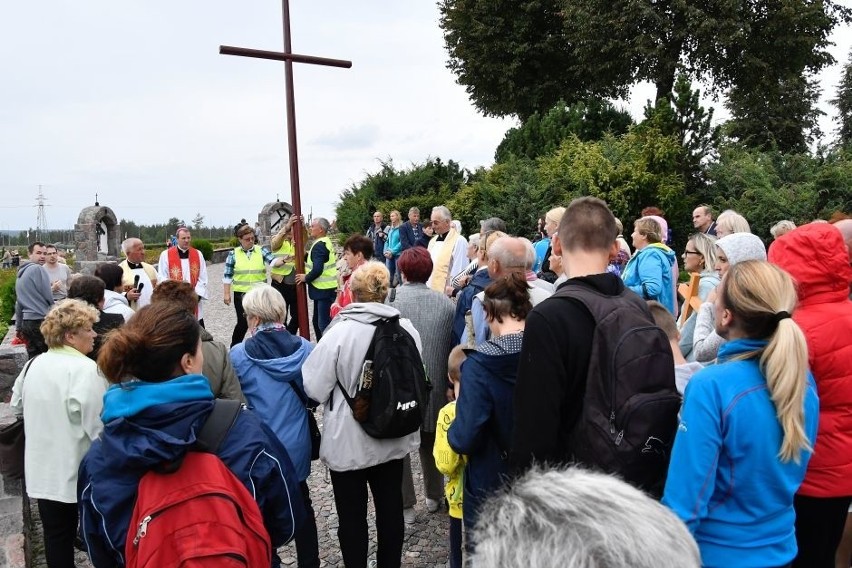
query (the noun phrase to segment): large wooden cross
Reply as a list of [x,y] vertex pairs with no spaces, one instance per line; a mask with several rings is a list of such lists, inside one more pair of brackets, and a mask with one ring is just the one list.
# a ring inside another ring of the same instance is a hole
[[[303,274],[305,265],[303,253],[304,247],[301,226],[302,213],[300,193],[293,82],[293,62],[345,68],[351,68],[351,61],[296,54],[292,53],[290,27],[289,0],[282,0],[282,13],[284,44],[284,52],[276,52],[220,45],[220,54],[284,61],[285,67],[286,104],[291,195],[294,214],[299,219],[293,229],[296,258],[296,271]],[[301,337],[310,338],[307,302],[306,285],[297,285],[297,311]]]

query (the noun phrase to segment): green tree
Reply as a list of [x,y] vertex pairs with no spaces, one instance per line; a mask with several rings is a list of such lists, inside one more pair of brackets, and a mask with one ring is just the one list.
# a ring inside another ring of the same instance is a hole
[[335,211],[338,230],[343,234],[347,234],[364,231],[370,222],[372,211],[380,210],[387,216],[392,209],[399,210],[404,219],[409,208],[416,205],[421,211],[421,217],[427,218],[433,206],[447,203],[454,193],[458,192],[469,177],[469,173],[452,160],[444,162],[439,158],[428,158],[423,164],[412,164],[408,169],[397,169],[391,160],[383,161],[378,172],[368,174],[362,182],[354,183],[342,193]]
[[495,154],[496,162],[503,162],[511,155],[533,159],[539,156],[553,153],[565,139],[575,136],[584,141],[601,139],[605,133],[624,134],[633,123],[632,117],[627,111],[615,108],[610,102],[597,99],[568,105],[563,101],[542,115],[534,112],[520,127],[508,129]]
[[707,184],[704,163],[714,155],[721,138],[720,127],[713,125],[714,108],[706,109],[700,104],[700,90],[694,89],[685,74],[680,74],[676,80],[671,100],[660,98],[654,106],[647,105],[645,109],[645,120],[641,127],[649,126],[659,130],[662,134],[674,137],[683,150],[679,160],[681,173],[685,183],[686,192],[691,195],[696,195],[701,201]]
[[557,0],[440,0],[439,5],[441,14],[440,22],[450,57],[447,67],[456,74],[459,83],[464,86],[475,106],[486,116],[500,116],[517,115],[523,120],[535,113],[551,108],[562,98],[575,102],[585,97],[571,87],[580,84],[573,71],[573,52],[563,33],[564,19]]
[[627,96],[630,87],[641,80],[651,81],[657,88],[656,100],[671,96],[677,74],[682,69],[693,79],[709,79],[720,92],[734,85],[744,89],[754,84],[763,65],[772,77],[786,79],[791,71],[814,73],[833,61],[827,50],[829,33],[838,22],[849,18],[850,11],[831,0],[707,0],[701,3],[688,0],[635,0],[628,2],[605,0],[440,0],[441,24],[450,57],[448,65],[480,111],[487,115],[516,115],[523,119],[552,107],[560,98],[572,103],[594,96],[610,98]]
[[849,145],[852,140],[852,53],[850,53],[849,59],[843,67],[841,80],[837,88],[835,98],[830,102],[838,109],[838,126],[836,132],[838,136],[838,143],[845,145]]
[[[532,236],[538,216],[555,206],[566,205],[575,197],[590,195],[604,199],[627,224],[638,216],[643,207],[654,204],[663,208],[672,219],[688,220],[694,201],[684,194],[684,183],[679,170],[680,148],[673,137],[665,135],[654,127],[632,129],[625,135],[606,134],[599,141],[583,141],[575,136],[565,140],[556,151],[535,160],[513,156],[485,171],[479,172],[475,179],[460,190],[448,204],[455,217],[460,219],[465,227],[476,227],[478,220],[495,215],[505,220],[509,231],[514,234]],[[686,234],[674,223],[675,232]]]
[[751,225],[752,232],[768,240],[770,226],[781,219],[789,219],[799,224],[827,218],[836,211],[852,211],[852,154],[846,148],[834,148],[824,155],[815,156],[805,153],[783,153],[777,150],[760,151],[737,144],[726,144],[721,147],[718,160],[708,167],[708,177],[715,191],[714,203],[719,209],[732,208],[744,215]]
[[727,136],[749,147],[765,150],[777,149],[783,152],[806,152],[811,142],[821,134],[816,121],[822,112],[815,106],[820,94],[818,87],[813,79],[792,73],[780,78],[765,74],[747,88],[732,88],[726,104],[733,117],[726,124],[724,129]]
[[196,214],[196,215],[192,220],[193,226],[195,230],[201,230],[204,226],[204,217],[200,212]]

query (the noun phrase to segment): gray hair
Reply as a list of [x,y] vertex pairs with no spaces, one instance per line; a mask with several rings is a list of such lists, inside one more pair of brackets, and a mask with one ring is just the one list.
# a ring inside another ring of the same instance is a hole
[[414,206],[409,209],[408,213],[414,212],[418,214],[419,216],[420,212],[420,211],[418,207]]
[[525,270],[530,271],[534,265],[536,261],[536,252],[534,247],[531,241],[524,237],[518,237],[518,240],[522,242],[526,249],[526,253]]
[[432,214],[438,213],[443,220],[450,221],[452,220],[452,216],[448,208],[444,205],[440,205],[432,208]]
[[484,233],[488,231],[497,231],[506,232],[506,225],[504,221],[498,217],[493,217],[480,221],[481,232]]
[[312,222],[315,222],[320,226],[323,231],[323,232],[327,233],[330,229],[330,225],[329,221],[325,218],[321,217],[315,217]]
[[572,467],[560,470],[546,470],[534,469],[518,480],[508,490],[489,499],[484,505],[473,533],[475,549],[470,561],[473,568],[563,568],[698,568],[701,564],[698,547],[685,525],[674,513],[639,490],[612,476]]
[[121,243],[121,248],[122,252],[126,255],[129,250],[134,246],[137,241],[142,243],[141,239],[134,237],[130,237],[126,239]]
[[770,232],[773,238],[777,238],[797,228],[796,226],[792,221],[788,220],[781,220],[775,224],[770,228]]
[[506,236],[497,239],[489,248],[487,252],[489,258],[498,262],[502,271],[508,271],[521,269],[525,269],[527,261],[527,252],[526,247],[522,244],[518,238]]
[[258,318],[261,323],[283,323],[287,312],[287,308],[283,298],[279,292],[267,284],[261,284],[253,287],[244,295],[242,302],[242,306],[246,316],[253,316]]

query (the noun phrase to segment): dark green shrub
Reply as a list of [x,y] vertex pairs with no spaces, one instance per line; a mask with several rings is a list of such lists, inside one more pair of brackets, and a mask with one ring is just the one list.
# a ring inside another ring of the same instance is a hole
[[212,257],[214,248],[211,242],[205,239],[192,239],[192,246],[198,250],[202,254],[206,260],[210,260]]

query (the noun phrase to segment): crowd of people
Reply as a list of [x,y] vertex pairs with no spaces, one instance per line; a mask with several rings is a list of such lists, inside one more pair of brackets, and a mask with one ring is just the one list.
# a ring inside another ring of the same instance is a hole
[[[327,219],[290,217],[262,244],[256,227],[240,222],[224,267],[223,300],[237,312],[230,347],[217,341],[204,328],[204,305],[209,299],[206,261],[183,226],[152,267],[140,239],[125,239],[122,263],[104,263],[89,277],[58,268],[55,249],[34,242],[17,276],[16,326],[31,358],[15,382],[11,404],[24,415],[26,433],[25,486],[42,514],[48,566],[71,567],[78,534],[96,568],[123,566],[145,553],[161,560],[190,541],[196,554],[260,555],[277,567],[275,548],[294,540],[299,567],[320,566],[318,531],[308,478],[316,459],[328,470],[338,517],[337,534],[345,566],[366,567],[369,561],[368,489],[375,507],[375,566],[401,566],[406,524],[415,523],[418,496],[429,514],[445,514],[448,566],[676,566],[848,568],[852,562],[852,282],[852,218],[776,223],[769,248],[739,213],[699,206],[679,261],[664,212],[650,206],[633,221],[629,245],[621,222],[600,199],[585,197],[543,213],[536,242],[511,234],[500,218],[485,219],[468,239],[446,206],[434,207],[426,224],[414,206],[403,223],[400,211],[375,212],[368,229],[335,246]],[[138,510],[175,473],[197,466],[196,453],[214,460],[196,483],[203,488],[214,469],[236,503],[250,504],[240,523],[258,517],[263,529],[242,553],[228,538],[210,539],[226,521],[183,507],[179,516],[201,515],[174,547],[159,546],[170,506],[147,513]],[[380,322],[398,322],[398,333],[409,339],[431,388],[419,403],[391,404],[387,412],[416,406],[420,426],[401,436],[380,436],[368,429],[356,404],[380,377],[374,334]],[[313,303],[313,342],[296,334],[300,323],[294,300],[301,285]],[[414,487],[411,453],[419,455],[423,488]]]

